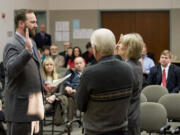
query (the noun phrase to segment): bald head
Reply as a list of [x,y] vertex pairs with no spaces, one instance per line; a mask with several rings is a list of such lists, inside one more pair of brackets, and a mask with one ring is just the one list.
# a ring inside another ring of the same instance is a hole
[[75,68],[77,71],[82,72],[85,67],[85,62],[83,58],[81,57],[76,57],[74,60]]

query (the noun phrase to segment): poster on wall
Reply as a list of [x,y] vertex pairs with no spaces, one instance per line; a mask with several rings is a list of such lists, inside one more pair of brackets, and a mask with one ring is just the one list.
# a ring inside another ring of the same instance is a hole
[[70,37],[70,30],[69,21],[56,21],[55,24],[55,40],[56,42],[65,41],[69,41]]
[[73,38],[76,39],[89,39],[92,33],[93,33],[93,29],[74,29],[73,32]]
[[80,29],[80,19],[73,19],[73,30],[76,29]]
[[70,40],[70,36],[69,38],[70,33],[68,32],[55,32],[55,40],[56,42],[65,41],[69,41]]

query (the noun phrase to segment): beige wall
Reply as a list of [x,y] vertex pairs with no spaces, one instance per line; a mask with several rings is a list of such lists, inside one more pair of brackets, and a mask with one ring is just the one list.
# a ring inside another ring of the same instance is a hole
[[172,10],[171,23],[171,30],[172,28],[171,39],[172,40],[171,43],[172,41],[171,47],[171,51],[172,51],[174,55],[176,55],[178,60],[180,60],[180,9],[174,9]]
[[[8,0],[0,0],[0,61],[2,61],[3,50],[6,43],[9,39],[10,37],[8,36],[8,32],[14,33],[12,32],[13,28],[13,9],[14,1]],[[6,17],[3,19],[1,16],[2,13],[5,13]],[[9,4],[10,3],[12,4]]]
[[113,9],[150,9],[167,9],[176,8],[180,8],[180,0],[49,0],[49,9],[52,10],[76,9]]
[[14,4],[14,9],[28,8],[31,9],[46,10],[48,9],[48,2],[52,0],[12,0],[10,1],[15,1]]
[[70,10],[68,9],[72,10],[77,9],[77,10],[82,9],[98,9],[98,1],[100,0],[49,0],[49,10]]

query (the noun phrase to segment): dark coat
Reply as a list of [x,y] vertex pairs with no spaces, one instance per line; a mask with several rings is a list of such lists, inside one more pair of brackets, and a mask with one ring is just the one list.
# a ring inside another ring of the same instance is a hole
[[41,48],[42,49],[44,45],[49,45],[50,47],[51,43],[51,36],[49,34],[45,33],[45,37],[43,39],[40,33],[37,33],[34,38],[35,41],[37,45],[37,48]]
[[140,133],[140,97],[142,88],[143,78],[142,67],[139,61],[136,62],[135,60],[131,59],[127,61],[127,62],[130,66],[132,69],[134,77],[133,84],[133,89],[132,96],[130,102],[130,104],[128,112],[128,135],[139,135]]
[[[37,51],[36,45],[34,41],[32,41],[33,45],[33,52],[27,51],[25,48],[25,43],[24,41],[19,35],[15,34],[15,36],[9,41],[5,47],[3,55],[3,62],[5,70],[5,116],[7,121],[14,122],[27,122],[39,120],[42,119],[37,115],[28,115],[27,113],[30,102],[29,101],[31,97],[31,95],[35,94],[40,93],[41,97],[42,97],[43,84],[43,80],[41,74],[41,61],[39,55]],[[38,109],[35,106],[34,109]]]
[[108,132],[117,131],[123,128],[127,127],[127,116],[130,98],[132,90],[132,80],[133,76],[132,71],[129,65],[124,62],[119,60],[113,56],[107,56],[102,58],[94,65],[85,68],[82,74],[80,79],[80,83],[77,88],[77,91],[75,95],[75,99],[79,110],[84,112],[83,123],[84,128],[87,135],[92,134],[100,134]]

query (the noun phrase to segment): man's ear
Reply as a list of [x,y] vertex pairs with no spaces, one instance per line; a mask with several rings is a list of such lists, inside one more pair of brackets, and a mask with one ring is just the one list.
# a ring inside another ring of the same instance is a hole
[[23,22],[25,21],[19,20],[18,25],[20,28],[24,28],[25,23]]
[[96,60],[100,59],[99,58],[98,59],[99,55],[97,51],[97,48],[94,44],[93,49],[93,54]]
[[95,44],[92,48],[93,52],[94,57],[97,53],[97,50]]

